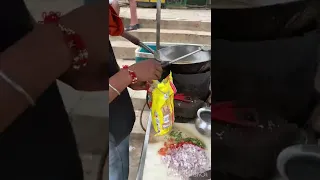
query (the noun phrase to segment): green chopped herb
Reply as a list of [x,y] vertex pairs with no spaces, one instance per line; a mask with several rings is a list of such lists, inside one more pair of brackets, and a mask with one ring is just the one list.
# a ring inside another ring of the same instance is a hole
[[196,138],[186,137],[188,138],[183,138],[182,133],[183,132],[175,131],[171,131],[169,135],[170,136],[178,143],[181,142],[189,142],[193,144],[202,148],[205,148],[205,144],[203,142]]
[[189,142],[202,148],[205,148],[205,144],[201,141],[199,139],[188,137],[189,138],[184,138],[184,139],[185,142]]

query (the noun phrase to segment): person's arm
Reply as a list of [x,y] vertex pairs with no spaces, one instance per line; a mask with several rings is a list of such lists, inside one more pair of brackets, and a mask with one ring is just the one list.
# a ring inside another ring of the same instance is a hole
[[[50,84],[70,67],[72,59],[72,55],[70,50],[66,45],[63,38],[63,35],[57,27],[53,25],[35,25],[34,29],[28,34],[0,55],[0,70],[6,74],[9,78],[18,84],[35,100],[47,89]],[[29,106],[27,99],[10,86],[7,82],[0,78],[0,133],[17,118]]]
[[[89,53],[89,60],[88,65],[73,76],[69,74],[70,78],[66,73],[72,71],[70,67],[74,55],[65,42],[64,35],[56,25],[35,25],[33,30],[20,40],[0,54],[0,70],[5,74],[13,81],[20,85],[35,101],[55,80],[63,75],[69,80],[70,85],[77,89],[81,89],[74,81],[80,81],[88,79],[85,89],[93,90],[108,89],[108,87],[105,83],[108,79],[106,68],[107,55],[104,50],[108,49],[108,20],[108,13],[106,13],[108,5],[108,1],[98,1],[100,2],[78,8],[61,17],[60,22],[68,28],[70,28],[80,35],[82,39],[85,43]],[[0,133],[29,107],[27,99],[19,94],[2,79],[0,81]],[[92,81],[95,81],[92,87],[88,87]]]
[[130,75],[129,74],[127,70],[123,70],[123,69],[111,77],[109,79],[109,84],[117,90],[117,92],[111,88],[109,86],[109,103],[113,101],[118,95],[118,93],[119,92],[120,93],[131,84],[132,80]]
[[[152,59],[150,60],[146,60],[132,65],[128,68],[132,71],[135,72],[138,82],[134,84],[131,84],[132,80],[132,78],[129,73],[128,70],[122,69],[117,73],[111,77],[109,79],[109,85],[113,87],[109,87],[109,103],[111,102],[119,95],[118,92],[120,93],[126,88],[130,85],[132,85],[129,87],[136,86],[135,90],[140,90],[145,89],[146,82],[149,82],[153,80],[160,79],[162,72],[162,68],[160,63]],[[140,89],[136,87],[141,86]]]

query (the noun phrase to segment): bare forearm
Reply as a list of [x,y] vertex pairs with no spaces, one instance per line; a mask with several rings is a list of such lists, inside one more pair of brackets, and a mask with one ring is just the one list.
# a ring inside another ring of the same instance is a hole
[[[18,84],[35,100],[43,93],[52,82],[64,72],[67,70],[71,63],[71,55],[69,50],[63,40],[63,35],[58,28],[52,25],[36,25],[33,31],[28,34],[23,38],[0,55],[0,68],[7,76]],[[17,117],[28,107],[28,103],[25,97],[17,92],[1,78],[0,91],[0,131],[2,131]]]
[[[121,93],[121,92],[131,84],[131,78],[127,71],[125,70],[120,70],[120,71],[110,78],[109,79],[109,84]],[[111,88],[109,88],[109,103],[113,101],[118,95],[118,93],[116,91]]]

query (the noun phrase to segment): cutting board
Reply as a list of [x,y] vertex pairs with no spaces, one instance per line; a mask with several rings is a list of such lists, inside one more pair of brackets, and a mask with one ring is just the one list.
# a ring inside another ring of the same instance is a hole
[[[177,177],[169,177],[168,175],[166,166],[161,162],[161,157],[158,153],[159,149],[163,147],[165,140],[163,137],[154,137],[155,132],[154,131],[152,127],[150,134],[150,136],[149,143],[147,149],[144,169],[143,174],[143,180],[181,180]],[[194,124],[186,123],[175,123],[174,125],[174,129],[178,130],[187,135],[188,136],[197,138],[205,143],[206,147],[207,147],[206,152],[211,162],[211,139],[208,137],[201,135],[196,129]]]

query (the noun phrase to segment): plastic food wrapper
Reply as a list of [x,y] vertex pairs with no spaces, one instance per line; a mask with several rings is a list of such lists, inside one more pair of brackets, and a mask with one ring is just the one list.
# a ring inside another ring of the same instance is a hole
[[177,91],[176,88],[173,83],[172,75],[170,72],[170,75],[166,77],[163,81],[159,83],[159,81],[155,80],[150,86],[148,90],[148,104],[151,110],[152,122],[153,127],[156,132],[156,136],[161,136],[166,134],[170,132],[172,128],[175,119],[174,112],[174,95]]

